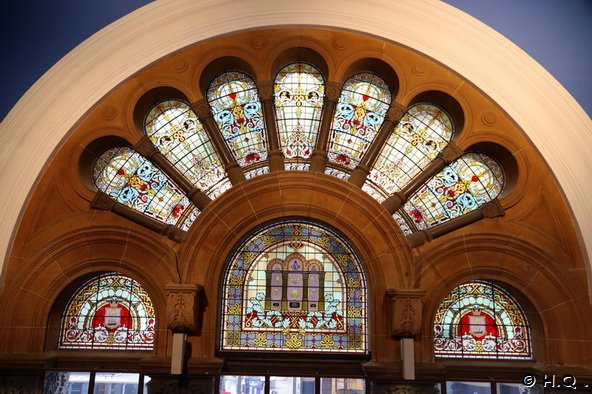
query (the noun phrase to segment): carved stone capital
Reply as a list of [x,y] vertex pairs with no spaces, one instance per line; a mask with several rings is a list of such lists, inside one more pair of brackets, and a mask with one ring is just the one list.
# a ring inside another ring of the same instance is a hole
[[433,236],[432,235],[429,231],[423,230],[424,231],[420,231],[414,232],[406,237],[407,242],[408,242],[410,247],[412,248],[416,248],[421,246],[433,240]]
[[339,98],[341,90],[341,84],[334,82],[327,82],[325,88],[325,97],[327,101],[337,102]]
[[485,218],[492,218],[499,217],[504,215],[504,211],[500,203],[497,199],[495,199],[489,202],[488,202],[480,207],[479,208],[479,209]]
[[103,192],[98,190],[90,206],[94,209],[110,211],[115,206],[116,202],[115,200]]
[[143,156],[149,159],[153,157],[154,155],[158,153],[157,149],[149,138],[149,137],[145,136],[134,146],[134,150],[141,154]]
[[202,99],[192,105],[194,111],[197,116],[202,120],[212,116],[209,105],[205,99]]
[[453,142],[451,142],[439,153],[438,157],[442,160],[443,160],[446,165],[450,164],[457,159],[463,154],[462,150],[456,146]]
[[392,102],[390,107],[388,111],[387,112],[386,118],[393,122],[394,124],[398,123],[401,118],[402,118],[406,111],[406,108],[402,105],[398,103],[394,102]]
[[417,338],[420,334],[422,315],[422,298],[425,293],[422,289],[402,290],[392,290],[387,290],[386,296],[389,302],[390,316],[390,332],[393,337],[400,338]]
[[258,85],[259,92],[260,96],[263,101],[270,100],[272,100],[274,95],[274,86],[273,81],[266,81],[264,82],[260,82]]
[[174,332],[193,332],[197,330],[198,326],[197,316],[198,306],[198,295],[202,290],[201,286],[189,284],[170,284],[165,287],[167,302],[167,327]]
[[186,235],[186,232],[177,227],[173,225],[165,225],[160,232],[161,234],[174,241],[179,243],[183,240]]
[[398,210],[407,200],[407,198],[403,193],[399,192],[396,192],[390,196],[384,201],[382,203],[383,207],[391,214],[392,214]]

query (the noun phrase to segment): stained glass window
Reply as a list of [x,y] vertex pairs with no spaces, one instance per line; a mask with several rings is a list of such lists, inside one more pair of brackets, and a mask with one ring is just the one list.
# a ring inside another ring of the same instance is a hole
[[438,357],[485,358],[510,359],[532,359],[531,349],[530,330],[524,313],[515,299],[506,291],[493,283],[482,281],[474,281],[459,286],[452,290],[441,303],[436,313],[434,324],[434,353]]
[[187,103],[177,100],[165,100],[154,106],[149,112],[145,120],[145,132],[156,147],[177,169],[195,185],[213,198],[225,191],[230,186],[226,174],[214,148],[200,121]]
[[504,178],[501,166],[489,156],[479,153],[470,153],[463,156],[445,168],[414,193],[403,207],[404,212],[409,216],[414,226],[419,230],[428,228],[462,215],[475,209],[498,196],[503,188]]
[[117,273],[106,273],[92,279],[83,284],[73,295],[67,305],[61,324],[59,348],[85,349],[153,350],[154,342],[155,318],[154,308],[148,295],[138,282],[131,278]]
[[436,105],[421,103],[411,107],[396,126],[383,148],[367,179],[366,183],[369,187],[380,190],[383,194],[390,195],[400,190],[406,185],[435,158],[442,149],[448,144],[453,134],[452,122],[446,112]]
[[250,77],[240,71],[229,71],[220,75],[212,81],[208,89],[207,98],[212,110],[213,116],[224,139],[237,162],[242,167],[266,160],[267,156],[267,145],[262,107],[255,83]]
[[160,170],[148,160],[130,148],[124,147],[119,147],[108,150],[99,157],[94,167],[94,180],[97,188],[112,197],[118,202],[157,220],[168,224],[172,224],[185,229],[189,227],[199,212],[178,187]]
[[287,162],[303,159],[309,159],[315,146],[320,123],[324,94],[324,79],[320,72],[312,66],[304,63],[294,63],[285,67],[277,74],[274,87],[276,115],[280,144]]
[[334,114],[329,141],[328,158],[330,162],[352,169],[358,164],[371,144],[384,120],[385,115],[391,103],[391,94],[388,86],[384,80],[375,74],[369,73],[360,73],[347,80],[344,86]]
[[349,245],[330,229],[310,222],[291,220],[268,226],[260,230],[250,237],[238,248],[226,269],[222,300],[221,350],[238,351],[316,352],[365,354],[367,350],[367,298],[365,277],[360,263]]

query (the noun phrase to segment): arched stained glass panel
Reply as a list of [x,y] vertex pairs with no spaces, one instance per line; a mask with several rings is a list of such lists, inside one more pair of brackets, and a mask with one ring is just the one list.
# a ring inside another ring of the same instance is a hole
[[360,263],[349,245],[330,229],[309,222],[292,220],[268,226],[260,230],[246,240],[234,254],[225,272],[221,311],[222,315],[220,346],[222,350],[245,351],[316,352],[362,354],[367,353],[367,305],[366,282]]
[[177,100],[165,100],[154,106],[149,112],[145,120],[145,132],[156,147],[176,168],[196,186],[202,190],[212,198],[215,198],[228,189],[230,185],[223,167],[213,146],[200,121],[187,103]]
[[434,324],[434,351],[436,357],[481,358],[512,359],[532,359],[531,347],[530,330],[524,313],[515,299],[506,291],[495,284],[483,281],[474,281],[459,286],[452,290],[441,303],[436,313]]
[[154,344],[155,314],[151,299],[139,283],[132,279],[117,273],[107,273],[91,279],[81,286],[71,298],[62,317],[60,342],[59,348],[82,349],[152,350]]
[[130,148],[124,147],[119,147],[108,150],[99,157],[94,167],[94,180],[97,188],[113,198],[118,202],[159,221],[185,229],[189,227],[199,212],[178,187],[160,170],[148,160]]
[[238,164],[242,167],[266,160],[268,153],[262,107],[254,81],[244,73],[236,71],[230,71],[220,75],[212,81],[208,89],[207,98],[212,110],[214,118],[223,137]]
[[384,120],[385,115],[391,103],[391,94],[388,86],[384,80],[375,74],[369,73],[360,73],[347,80],[344,86],[334,114],[329,140],[328,159],[332,163],[352,169],[358,164],[371,144]]
[[366,181],[366,185],[374,189],[378,188],[383,194],[390,195],[400,190],[405,186],[434,159],[438,154],[449,142],[453,134],[452,122],[446,112],[437,106],[421,102],[410,107],[393,131],[383,148]]
[[410,217],[416,229],[421,230],[437,225],[476,209],[483,204],[496,198],[501,192],[504,182],[504,178],[501,166],[494,160],[488,156],[480,153],[468,153],[445,168],[414,193],[403,207],[404,212]]
[[315,67],[304,63],[293,63],[280,70],[276,77],[274,87],[276,115],[280,143],[289,169],[296,169],[300,167],[290,165],[301,159],[309,159],[315,146],[319,128],[324,95],[324,80],[322,75]]

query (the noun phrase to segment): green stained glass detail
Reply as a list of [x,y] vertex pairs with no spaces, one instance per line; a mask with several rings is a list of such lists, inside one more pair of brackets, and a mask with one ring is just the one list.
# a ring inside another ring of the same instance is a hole
[[213,146],[200,121],[187,103],[179,100],[165,100],[154,106],[147,115],[145,121],[145,132],[158,150],[189,180],[197,187],[202,190],[212,198],[215,198],[227,189],[230,185],[223,167]]
[[391,94],[388,86],[384,80],[375,74],[369,73],[360,73],[347,80],[344,86],[334,114],[329,140],[328,157],[329,161],[352,170],[359,163],[376,136],[391,102]]
[[207,99],[210,105],[214,119],[217,124],[221,134],[238,164],[242,167],[266,160],[268,155],[266,136],[262,107],[255,83],[250,77],[240,71],[229,71],[220,75],[211,82],[207,92]]
[[152,350],[154,345],[154,338],[156,321],[154,308],[150,298],[140,284],[133,279],[117,273],[106,273],[98,276],[86,282],[73,294],[68,303],[62,318],[59,347],[71,349],[103,349],[126,350]]
[[394,129],[382,150],[368,177],[366,183],[381,190],[384,194],[389,195],[401,190],[405,186],[426,167],[451,140],[453,133],[452,121],[444,110],[437,106],[425,103],[412,105]]
[[501,193],[504,183],[504,177],[501,166],[494,160],[488,156],[480,153],[470,153],[463,156],[445,168],[414,193],[403,207],[403,211],[411,220],[416,229],[421,230],[443,223],[449,220],[463,215],[494,199]]
[[249,237],[235,252],[225,272],[221,309],[222,315],[220,342],[220,350],[237,351],[321,352],[332,353],[367,354],[367,305],[366,282],[361,265],[351,248],[341,237],[328,228],[310,222],[291,220],[267,226]]
[[93,177],[97,188],[111,197],[116,201],[161,222],[174,225],[183,228],[190,226],[189,222],[195,219],[199,210],[190,202],[181,189],[160,170],[144,157],[130,148],[124,147],[117,147],[109,150],[102,154],[95,163]]
[[324,94],[324,79],[320,72],[313,66],[303,63],[295,63],[282,68],[276,76],[274,87],[275,104],[277,125],[281,147],[287,162],[310,158],[315,146],[320,123]]
[[504,289],[492,283],[483,281],[473,281],[459,286],[452,290],[441,303],[436,313],[434,321],[434,350],[436,357],[477,358],[514,359],[532,359],[531,349],[530,330],[524,313],[516,300]]

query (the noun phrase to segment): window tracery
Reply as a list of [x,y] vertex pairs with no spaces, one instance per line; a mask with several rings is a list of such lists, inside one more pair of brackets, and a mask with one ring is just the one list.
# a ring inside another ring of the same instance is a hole
[[161,222],[174,225],[183,229],[189,227],[198,215],[199,211],[189,200],[178,186],[164,173],[141,155],[130,148],[124,147],[118,147],[107,150],[95,162],[93,178],[97,188],[118,202]]
[[100,275],[86,282],[72,295],[63,315],[61,325],[59,347],[70,349],[105,349],[128,350],[152,350],[154,345],[155,315],[154,308],[149,296],[139,283],[127,276],[112,272]]
[[218,76],[211,82],[207,92],[207,99],[210,105],[214,118],[223,137],[238,164],[242,167],[266,161],[268,154],[268,149],[262,107],[255,82],[247,75],[238,71],[228,71]]
[[303,352],[354,353],[363,354],[367,352],[366,282],[360,263],[349,245],[331,230],[310,222],[292,220],[268,226],[257,232],[246,240],[235,253],[226,269],[222,299],[222,322],[220,344],[221,350]]
[[334,115],[329,138],[328,151],[328,158],[329,162],[352,170],[361,160],[380,129],[391,102],[391,95],[390,90],[386,82],[376,74],[365,72],[353,76],[345,82]]
[[481,153],[468,153],[446,167],[415,192],[409,199],[402,209],[416,230],[423,230],[429,228],[465,214],[494,199],[501,193],[504,183],[504,175],[501,167],[493,158]]
[[437,357],[485,358],[508,359],[528,359],[532,358],[530,338],[530,331],[526,317],[518,302],[505,290],[495,284],[484,281],[473,281],[461,285],[453,289],[441,303],[436,313],[434,324],[434,351]]
[[146,133],[157,149],[192,183],[214,199],[231,186],[220,160],[214,147],[197,116],[186,102],[170,99],[161,102],[152,107],[146,117],[144,124]]
[[276,77],[274,86],[276,117],[279,140],[285,158],[288,164],[287,169],[300,169],[296,164],[300,159],[309,159],[315,147],[319,129],[324,95],[324,79],[321,73],[314,67],[305,63],[294,63],[286,66],[279,71]]

